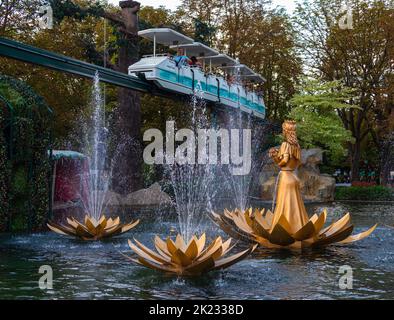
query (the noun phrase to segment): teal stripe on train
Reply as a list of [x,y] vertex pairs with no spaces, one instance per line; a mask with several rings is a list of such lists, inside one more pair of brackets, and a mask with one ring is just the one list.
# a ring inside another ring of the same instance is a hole
[[177,73],[161,69],[159,69],[159,78],[161,78],[161,79],[176,83],[178,82],[178,78]]
[[208,86],[208,90],[206,90],[210,93],[217,95],[218,91],[218,87],[217,86],[209,85]]
[[205,91],[206,91],[206,83],[201,81],[195,80],[194,83],[194,88],[198,88],[200,85],[200,90]]
[[220,89],[220,97],[227,98],[229,97],[229,93],[228,90],[222,89]]
[[180,76],[179,78],[179,82],[184,85],[190,88],[192,88],[193,80],[191,78],[184,76]]

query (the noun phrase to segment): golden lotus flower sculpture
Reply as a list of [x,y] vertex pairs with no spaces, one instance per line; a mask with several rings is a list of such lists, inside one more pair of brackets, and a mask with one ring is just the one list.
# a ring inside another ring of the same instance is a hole
[[357,235],[351,235],[354,228],[350,221],[350,214],[348,213],[337,221],[324,228],[327,216],[326,209],[320,215],[314,214],[307,223],[303,225],[297,230],[293,231],[285,216],[280,216],[277,223],[273,224],[274,218],[274,214],[269,210],[262,209],[262,210],[255,209],[254,212],[251,208],[244,211],[238,209],[231,211],[225,210],[223,215],[212,213],[215,222],[227,233],[233,237],[247,239],[268,248],[281,248],[285,247],[301,249],[300,248],[325,246],[334,243],[345,244],[361,240],[371,234],[377,226],[377,223],[369,229]]
[[225,258],[224,257],[233,247],[231,244],[231,238],[223,242],[222,238],[219,236],[214,239],[210,245],[206,246],[206,236],[204,232],[200,238],[193,236],[187,244],[179,233],[174,242],[169,236],[165,241],[157,236],[154,238],[155,252],[134,239],[135,245],[130,239],[128,242],[131,249],[138,255],[137,259],[126,256],[129,259],[136,263],[147,267],[153,269],[176,274],[180,276],[195,276],[213,270],[224,269],[243,259],[256,248],[257,244],[246,250]]
[[86,215],[84,220],[84,224],[80,222],[73,217],[67,219],[69,226],[53,223],[55,222],[49,222],[47,225],[51,230],[59,234],[66,235],[74,236],[84,240],[98,240],[110,237],[124,233],[130,230],[136,226],[139,222],[139,220],[126,224],[120,224],[120,218],[118,217],[114,219],[111,218],[107,219],[103,214],[98,221],[90,216]]

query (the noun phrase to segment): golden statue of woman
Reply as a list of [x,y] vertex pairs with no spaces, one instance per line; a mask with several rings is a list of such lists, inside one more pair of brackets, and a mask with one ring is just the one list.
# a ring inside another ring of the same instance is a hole
[[309,218],[302,199],[300,189],[300,182],[295,172],[301,163],[301,149],[298,142],[296,132],[296,121],[285,121],[282,126],[284,141],[279,149],[275,148],[272,148],[268,151],[270,156],[280,168],[278,188],[277,186],[276,203],[272,226],[275,226],[281,216],[284,216],[289,223],[289,230],[291,233],[296,232],[304,225],[308,222]]

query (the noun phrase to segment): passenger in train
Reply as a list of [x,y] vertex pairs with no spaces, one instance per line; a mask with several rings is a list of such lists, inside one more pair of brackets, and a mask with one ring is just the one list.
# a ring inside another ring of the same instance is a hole
[[176,64],[178,67],[183,66],[185,66],[189,64],[191,60],[184,54],[184,49],[182,48],[178,48],[177,53],[177,54],[174,58],[174,60]]
[[229,86],[230,85],[235,84],[235,76],[233,75],[228,74],[227,77],[227,81]]
[[190,58],[189,65],[192,67],[202,67],[201,63],[200,62],[195,56],[193,56]]

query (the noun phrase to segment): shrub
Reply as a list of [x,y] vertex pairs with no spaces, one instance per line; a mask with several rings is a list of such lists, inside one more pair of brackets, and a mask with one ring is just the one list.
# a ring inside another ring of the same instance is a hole
[[376,186],[376,182],[372,181],[374,182],[360,181],[353,181],[351,184],[352,186],[357,187],[365,187]]
[[394,200],[394,191],[392,188],[381,186],[371,186],[367,187],[353,186],[351,187],[337,187],[335,194],[335,200],[350,200],[381,201],[390,201]]

